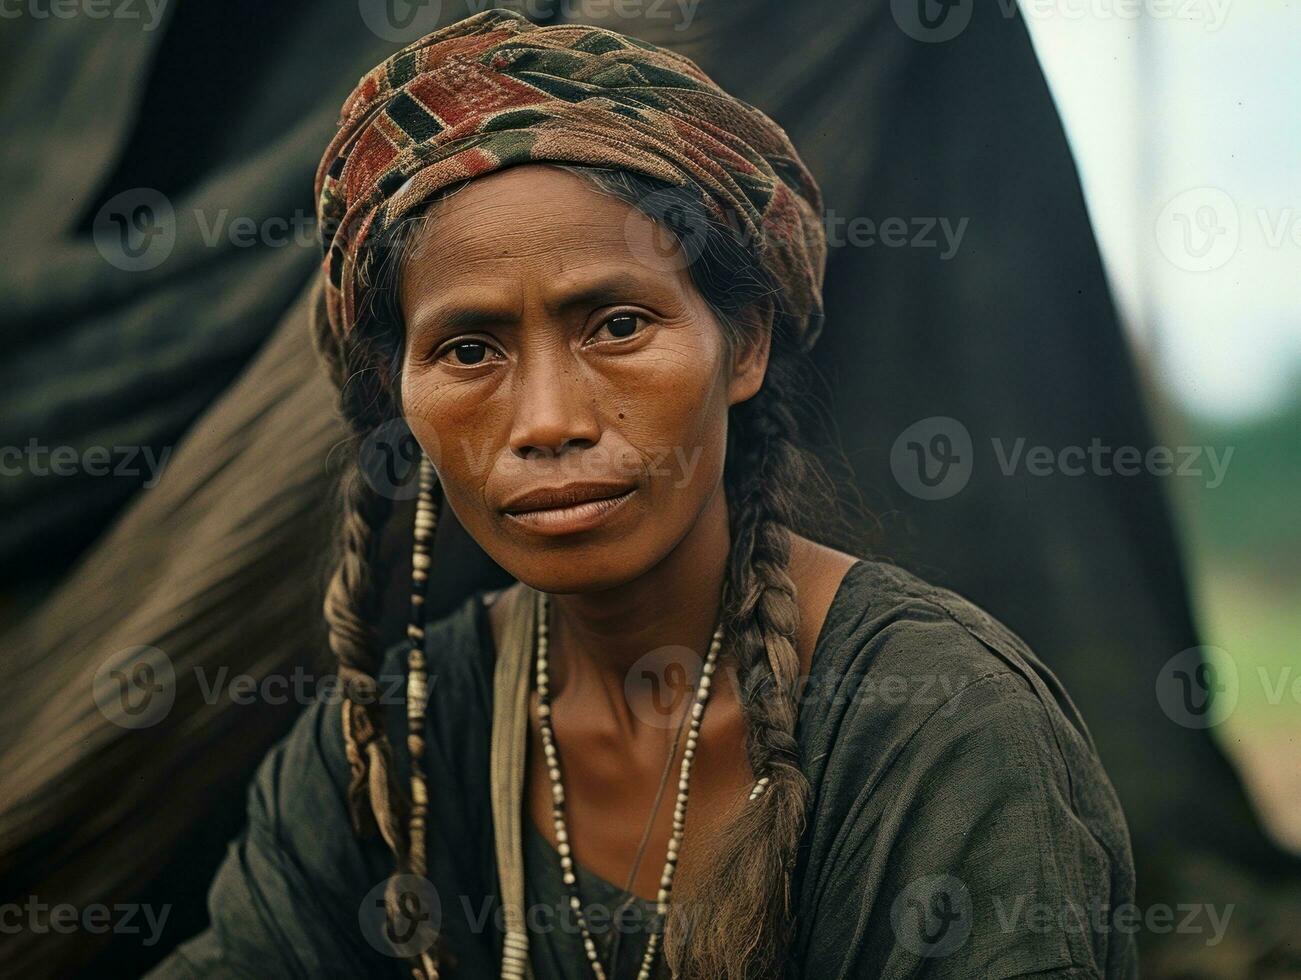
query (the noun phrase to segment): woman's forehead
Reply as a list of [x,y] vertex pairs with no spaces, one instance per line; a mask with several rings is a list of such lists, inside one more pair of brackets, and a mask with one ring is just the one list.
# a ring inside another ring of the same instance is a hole
[[578,176],[548,166],[515,167],[474,180],[432,207],[429,220],[420,224],[403,268],[403,292],[419,291],[433,286],[444,292],[459,283],[500,281],[544,277],[558,294],[596,287],[597,283],[619,280],[628,288],[668,279],[678,288],[684,284],[680,247],[669,231],[630,204],[598,190]]

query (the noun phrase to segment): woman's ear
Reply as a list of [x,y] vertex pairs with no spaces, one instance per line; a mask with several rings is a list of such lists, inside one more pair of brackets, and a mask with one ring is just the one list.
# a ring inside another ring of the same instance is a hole
[[760,389],[766,373],[771,344],[774,311],[770,300],[765,299],[748,305],[736,315],[737,325],[742,338],[736,345],[733,353],[732,372],[729,387],[729,406],[743,402],[754,396]]

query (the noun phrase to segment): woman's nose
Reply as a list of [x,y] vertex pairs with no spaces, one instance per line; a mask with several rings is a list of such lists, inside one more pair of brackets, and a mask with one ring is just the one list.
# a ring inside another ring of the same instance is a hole
[[567,351],[534,351],[522,357],[512,382],[513,412],[510,446],[513,453],[522,458],[558,455],[570,449],[593,447],[600,438],[600,428],[591,388]]

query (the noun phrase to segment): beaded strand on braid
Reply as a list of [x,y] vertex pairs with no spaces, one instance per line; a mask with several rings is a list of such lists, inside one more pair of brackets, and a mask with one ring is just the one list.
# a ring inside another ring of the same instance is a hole
[[[410,873],[424,878],[427,870],[426,850],[427,786],[423,768],[425,715],[428,701],[427,666],[424,654],[425,595],[431,561],[432,543],[438,516],[438,507],[434,492],[436,478],[434,467],[422,452],[418,477],[418,490],[413,534],[411,609],[407,635],[411,642],[407,660],[407,740],[410,763],[411,808],[409,817],[407,854]],[[419,980],[439,980],[437,950],[432,947],[420,953],[419,969],[412,971]]]

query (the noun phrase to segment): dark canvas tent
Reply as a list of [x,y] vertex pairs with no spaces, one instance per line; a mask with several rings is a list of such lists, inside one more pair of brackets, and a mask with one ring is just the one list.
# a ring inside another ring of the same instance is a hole
[[[204,698],[196,668],[253,674],[326,668],[317,599],[328,543],[329,452],[342,436],[307,336],[304,296],[318,257],[302,242],[241,244],[216,224],[247,216],[257,227],[311,212],[311,175],[342,98],[358,75],[394,48],[348,5],[230,3],[175,5],[155,29],[116,20],[23,21],[4,39],[7,208],[0,215],[7,255],[0,277],[9,354],[0,370],[0,443],[175,448],[156,487],[132,478],[5,478],[2,550],[13,586],[77,563],[5,642],[0,672],[13,696],[0,728],[0,875],[13,893],[74,902],[137,900],[175,905],[164,946],[200,926],[202,893],[228,836],[238,831],[246,776],[295,709]],[[1054,446],[1152,444],[1133,366],[1104,282],[1070,153],[1022,23],[998,5],[955,4],[966,26],[945,42],[901,30],[901,3],[701,2],[692,19],[624,19],[603,3],[578,17],[677,48],[785,126],[819,180],[846,239],[833,250],[826,285],[828,326],[815,355],[834,392],[834,411],[857,485],[879,521],[877,551],[970,596],[1021,633],[1067,684],[1090,725],[1130,819],[1143,903],[1232,902],[1241,910],[1213,959],[1175,934],[1139,936],[1154,973],[1172,975],[1195,961],[1207,976],[1239,976],[1252,961],[1297,965],[1287,920],[1301,892],[1301,865],[1266,841],[1233,772],[1206,731],[1171,722],[1152,694],[1162,664],[1197,641],[1167,505],[1156,479],[1004,475],[989,447],[993,438]],[[113,726],[94,708],[94,675],[107,656],[141,644],[163,649],[176,669],[175,703],[163,722],[134,732]],[[141,189],[160,194],[174,210],[175,243],[157,267],[131,272],[106,261],[94,235],[106,207],[139,206]],[[899,462],[899,435],[921,420],[917,445],[931,445],[954,419],[972,440],[959,492],[926,500]],[[502,577],[451,519],[439,530],[435,613]],[[0,957],[23,974],[64,974],[96,953],[98,936],[22,936]],[[134,969],[162,952],[118,940],[95,969]],[[849,238],[854,219],[873,221],[873,243]],[[438,14],[445,23],[470,11],[448,2]],[[406,553],[397,522],[393,554]]]

